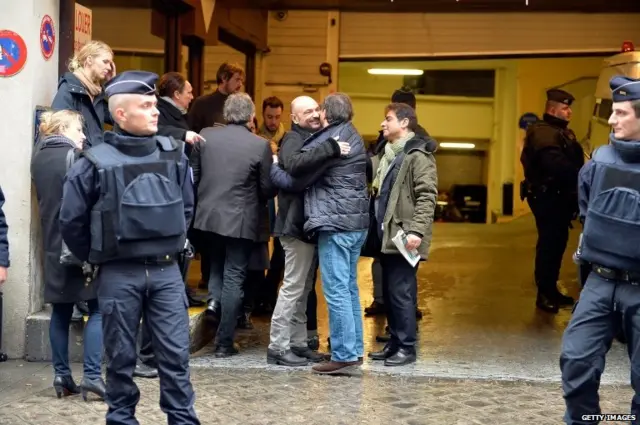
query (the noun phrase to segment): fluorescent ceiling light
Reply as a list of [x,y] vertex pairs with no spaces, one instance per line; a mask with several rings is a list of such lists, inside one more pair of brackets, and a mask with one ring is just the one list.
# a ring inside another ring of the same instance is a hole
[[417,69],[388,69],[375,68],[371,69],[368,69],[368,73],[374,75],[414,75],[416,76],[423,75],[424,71]]
[[473,149],[475,148],[475,144],[471,143],[467,143],[449,142],[443,142],[439,144],[440,147],[445,148],[469,149]]

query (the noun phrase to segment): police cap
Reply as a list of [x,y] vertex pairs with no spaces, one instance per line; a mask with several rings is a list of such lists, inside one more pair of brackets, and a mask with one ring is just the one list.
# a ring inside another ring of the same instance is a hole
[[547,101],[552,101],[565,104],[570,106],[575,99],[571,94],[563,90],[554,88],[547,91]]
[[402,89],[399,89],[394,92],[391,98],[391,103],[400,103],[405,104],[415,109],[416,107],[416,99],[414,94],[410,91]]
[[621,76],[615,76],[610,79],[610,86],[612,93],[612,98],[613,102],[620,102],[636,100],[640,99],[640,80]]
[[105,85],[105,92],[108,97],[119,94],[129,94],[150,95],[155,94],[156,88],[155,84],[158,78],[158,75],[154,73],[143,71],[126,71],[117,75]]

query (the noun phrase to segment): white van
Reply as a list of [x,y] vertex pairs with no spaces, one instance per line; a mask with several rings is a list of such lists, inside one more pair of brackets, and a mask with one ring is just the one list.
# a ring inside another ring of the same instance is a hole
[[585,149],[589,154],[597,147],[608,143],[610,128],[608,121],[612,111],[611,91],[609,86],[609,82],[612,77],[618,75],[622,75],[631,78],[640,78],[640,51],[635,51],[633,44],[627,40],[622,46],[622,52],[606,59],[604,61],[597,83],[595,96],[596,100],[594,111],[589,126]]

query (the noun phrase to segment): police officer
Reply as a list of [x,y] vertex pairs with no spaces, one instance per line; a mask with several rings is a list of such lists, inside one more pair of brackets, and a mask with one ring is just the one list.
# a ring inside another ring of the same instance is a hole
[[60,221],[62,235],[70,250],[80,259],[99,266],[98,295],[103,324],[105,355],[107,362],[106,380],[107,424],[138,425],[134,413],[140,394],[132,377],[136,362],[136,342],[141,316],[146,319],[157,360],[160,379],[160,406],[167,415],[169,425],[199,424],[194,408],[195,395],[190,381],[189,360],[189,331],[186,293],[176,258],[185,245],[186,231],[193,214],[193,188],[187,161],[182,145],[173,139],[156,136],[159,112],[156,108],[155,84],[157,75],[139,70],[120,73],[104,87],[109,100],[109,110],[116,124],[115,132],[106,131],[103,143],[85,152],[69,171],[64,187]]
[[561,294],[557,288],[557,282],[564,252],[567,244],[571,222],[577,210],[577,175],[584,162],[584,153],[572,130],[567,128],[572,114],[571,105],[574,100],[572,95],[560,89],[552,89],[547,92],[546,109],[542,119],[528,127],[521,158],[525,177],[521,189],[523,199],[526,197],[535,218],[538,235],[535,263],[535,280],[538,287],[536,305],[541,310],[557,314],[560,305],[572,305],[574,301],[571,297]]
[[610,80],[613,104],[609,123],[613,129],[609,144],[601,147],[595,151],[592,158],[579,173],[579,197],[580,215],[585,219],[583,232],[575,258],[591,264],[592,268],[563,338],[560,362],[564,395],[567,408],[564,419],[567,424],[594,424],[598,422],[581,419],[583,415],[600,414],[598,389],[605,362],[605,356],[610,347],[617,328],[621,324],[628,341],[631,364],[631,384],[635,391],[631,404],[631,413],[637,417],[633,424],[640,423],[640,298],[640,252],[637,241],[640,236],[640,213],[638,209],[640,197],[640,80],[617,76]]

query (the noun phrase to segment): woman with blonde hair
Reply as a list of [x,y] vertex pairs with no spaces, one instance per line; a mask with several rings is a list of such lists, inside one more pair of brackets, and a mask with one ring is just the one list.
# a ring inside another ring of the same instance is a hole
[[116,71],[111,48],[103,42],[94,40],[84,45],[73,57],[69,64],[69,71],[60,79],[57,92],[52,103],[52,109],[57,110],[69,109],[79,112],[85,120],[83,129],[85,134],[87,147],[95,146],[103,141],[104,123],[112,124],[107,102],[102,85],[115,76]]
[[[82,148],[85,137],[83,130],[83,118],[78,112],[69,110],[43,112],[41,116],[40,137],[35,147],[31,162],[31,175],[37,194],[44,249],[44,301],[53,306],[50,323],[50,341],[55,375],[53,385],[58,396],[82,393],[85,400],[89,391],[104,399],[105,387],[101,372],[102,354],[102,319],[98,306],[96,285],[85,277],[82,264],[70,254],[63,242],[59,226],[59,215],[63,194],[63,181],[68,169]],[[84,328],[84,375],[79,388],[73,380],[68,357],[69,330],[74,304],[81,301],[86,301],[89,309],[89,318]]]

